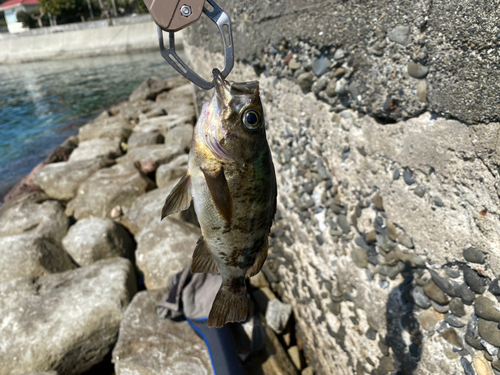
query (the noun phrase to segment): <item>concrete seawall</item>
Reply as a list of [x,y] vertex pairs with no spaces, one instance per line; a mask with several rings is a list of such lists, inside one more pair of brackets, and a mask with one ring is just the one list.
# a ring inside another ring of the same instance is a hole
[[[60,59],[111,54],[138,52],[158,49],[158,42],[156,26],[153,21],[95,29],[91,29],[51,34],[30,36],[0,40],[0,63],[17,63],[56,59]],[[181,47],[182,43],[179,37],[177,44]]]

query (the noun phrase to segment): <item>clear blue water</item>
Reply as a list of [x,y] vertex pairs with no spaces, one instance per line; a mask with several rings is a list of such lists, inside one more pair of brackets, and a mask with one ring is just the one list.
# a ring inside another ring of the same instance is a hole
[[161,57],[158,51],[141,54],[107,56],[11,65],[0,65],[0,202],[7,191],[27,174],[57,146],[70,136],[76,134],[79,127],[113,104],[127,99],[130,94],[142,81],[151,76],[166,78],[177,74]]

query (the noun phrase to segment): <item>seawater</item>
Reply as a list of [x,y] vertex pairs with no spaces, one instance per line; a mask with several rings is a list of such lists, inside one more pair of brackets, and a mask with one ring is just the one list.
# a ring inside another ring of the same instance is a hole
[[76,135],[78,128],[115,103],[125,100],[140,83],[150,76],[168,78],[177,74],[162,58],[158,51],[140,54],[105,56],[10,65],[0,65],[0,202],[7,191],[27,174],[55,148],[71,135]]

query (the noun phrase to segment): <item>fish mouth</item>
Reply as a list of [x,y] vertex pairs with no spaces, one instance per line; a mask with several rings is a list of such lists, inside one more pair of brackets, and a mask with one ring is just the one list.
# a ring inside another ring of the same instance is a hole
[[212,72],[213,77],[213,81],[217,98],[220,104],[222,104],[226,101],[227,101],[231,88],[230,84],[226,81],[221,72],[216,67]]

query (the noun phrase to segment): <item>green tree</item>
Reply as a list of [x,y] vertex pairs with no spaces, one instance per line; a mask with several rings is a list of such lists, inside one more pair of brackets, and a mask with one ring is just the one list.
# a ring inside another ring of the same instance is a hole
[[44,11],[50,13],[54,16],[59,16],[66,11],[70,11],[75,10],[77,5],[75,0],[38,0],[41,6]]

